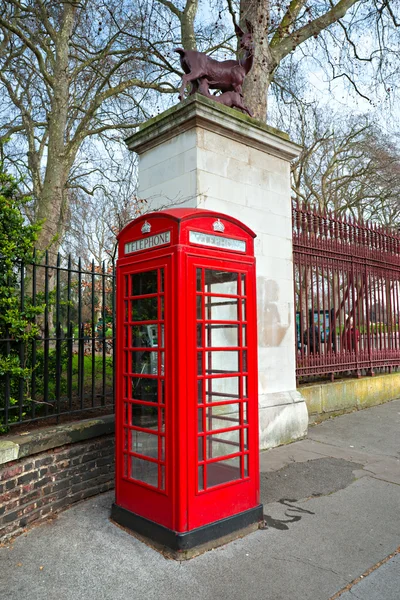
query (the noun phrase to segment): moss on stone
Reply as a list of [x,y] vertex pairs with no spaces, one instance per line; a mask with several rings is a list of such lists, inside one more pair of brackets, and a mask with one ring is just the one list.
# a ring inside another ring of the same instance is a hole
[[236,109],[217,103],[210,98],[208,98],[199,94],[195,94],[189,97],[183,102],[177,104],[158,115],[141,124],[138,131],[142,131],[180,110],[189,105],[195,103],[202,104],[213,108],[215,111],[227,114],[235,119],[261,129],[267,132],[289,141],[289,136],[288,134],[266,124],[243,113]]

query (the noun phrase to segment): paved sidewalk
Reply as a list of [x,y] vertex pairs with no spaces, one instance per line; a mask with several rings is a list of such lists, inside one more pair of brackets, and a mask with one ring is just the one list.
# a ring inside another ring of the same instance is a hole
[[53,521],[35,528],[0,550],[0,600],[142,600],[153,599],[172,600],[188,597],[194,600],[337,600],[400,600],[400,591],[400,512],[400,399],[382,406],[336,418],[310,429],[308,439],[261,453],[261,486],[265,517],[268,527],[184,563],[168,560],[109,521],[108,517],[113,495],[109,493],[84,502],[66,511]]

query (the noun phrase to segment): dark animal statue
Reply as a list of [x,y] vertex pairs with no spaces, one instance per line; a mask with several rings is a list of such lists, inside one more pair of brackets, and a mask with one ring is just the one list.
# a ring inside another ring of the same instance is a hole
[[246,113],[251,117],[253,117],[253,115],[248,107],[245,106],[243,99],[243,95],[237,92],[233,91],[224,92],[219,95],[211,95],[209,94],[206,96],[211,98],[215,101],[229,107],[234,108],[241,110]]
[[240,49],[244,51],[244,57],[238,60],[216,61],[203,53],[192,50],[185,50],[181,48],[174,49],[180,54],[180,60],[182,68],[185,74],[182,79],[182,83],[179,95],[180,100],[184,100],[184,91],[187,84],[191,82],[192,88],[190,94],[199,93],[212,98],[216,99],[217,97],[210,96],[209,89],[216,89],[222,92],[235,92],[240,95],[242,92],[242,87],[245,77],[252,67],[253,61],[253,29],[251,23],[246,20],[246,25],[249,33],[245,33],[239,26],[235,25],[235,30],[239,40]]

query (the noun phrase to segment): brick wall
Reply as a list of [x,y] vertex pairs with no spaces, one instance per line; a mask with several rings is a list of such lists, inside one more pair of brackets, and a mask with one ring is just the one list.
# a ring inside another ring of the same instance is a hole
[[78,501],[114,488],[114,435],[108,435],[82,442],[54,448],[38,454],[10,462],[0,467],[0,540],[4,541],[14,535],[22,532],[30,523],[42,521],[64,508]]

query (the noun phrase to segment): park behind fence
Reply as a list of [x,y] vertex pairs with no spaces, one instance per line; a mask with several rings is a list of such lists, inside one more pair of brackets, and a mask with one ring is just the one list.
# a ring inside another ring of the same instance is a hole
[[377,371],[390,371],[400,365],[399,312],[400,304],[400,235],[384,227],[336,215],[294,202],[293,207],[293,246],[296,336],[296,374],[298,378],[313,376],[330,375],[332,379],[336,373],[373,374]]
[[24,340],[22,334],[18,340],[7,329],[3,331],[0,340],[0,354],[6,367],[0,375],[0,431],[6,431],[10,425],[31,422],[59,423],[67,414],[69,419],[81,416],[114,412],[114,382],[113,353],[115,329],[114,298],[115,287],[114,266],[96,266],[94,262],[85,267],[79,258],[74,263],[71,256],[63,260],[59,253],[52,264],[47,253],[42,261],[34,260],[31,265],[15,264],[19,283],[15,293],[19,294],[21,311],[28,306],[43,306],[43,312],[32,319],[32,323],[39,326],[40,333],[32,339]]

